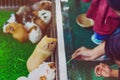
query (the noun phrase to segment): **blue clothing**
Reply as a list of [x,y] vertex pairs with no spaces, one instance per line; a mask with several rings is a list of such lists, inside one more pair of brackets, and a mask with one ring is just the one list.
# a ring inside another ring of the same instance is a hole
[[95,33],[94,32],[95,37],[99,40],[104,40],[108,38],[110,36],[108,35],[102,35]]
[[[100,44],[104,41],[103,40],[107,39],[110,35],[100,35],[96,33],[94,33],[91,38],[94,43],[99,45]],[[97,61],[108,60],[110,59],[105,55],[102,56],[96,59]],[[116,28],[118,29],[112,34],[115,34],[120,33],[120,27]]]
[[[92,36],[91,39],[93,42],[93,43],[98,44],[100,44],[110,36],[111,35],[101,35],[95,32]],[[119,33],[120,32],[120,28],[119,26],[116,30],[116,32],[115,30],[113,34]]]

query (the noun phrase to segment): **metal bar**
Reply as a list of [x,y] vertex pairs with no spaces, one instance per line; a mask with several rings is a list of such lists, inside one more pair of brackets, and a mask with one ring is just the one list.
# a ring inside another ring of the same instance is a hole
[[0,0],[0,10],[12,10],[17,9],[21,6],[28,5],[30,4],[29,0]]
[[5,6],[5,2],[6,1],[2,0],[2,5]]
[[2,6],[2,0],[0,0],[0,6]]
[[58,61],[59,65],[58,63],[59,67],[59,79],[57,80],[68,80],[67,73],[66,60],[65,50],[64,41],[63,28],[62,18],[61,7],[61,3],[60,2],[62,1],[58,0],[55,0],[56,6],[54,7],[58,9],[55,9],[56,13],[56,21],[57,31],[57,35],[58,39],[57,37],[58,41],[58,56],[59,56]]
[[12,6],[12,0],[9,0],[9,4],[11,8]]

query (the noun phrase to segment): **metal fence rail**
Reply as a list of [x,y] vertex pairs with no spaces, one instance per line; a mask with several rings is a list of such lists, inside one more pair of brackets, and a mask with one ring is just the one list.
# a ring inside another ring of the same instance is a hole
[[19,6],[28,5],[30,4],[30,0],[0,0],[0,9],[15,9],[19,7]]

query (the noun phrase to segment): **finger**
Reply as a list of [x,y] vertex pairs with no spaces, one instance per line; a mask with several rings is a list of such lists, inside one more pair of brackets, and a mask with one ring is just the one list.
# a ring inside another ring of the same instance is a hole
[[103,63],[98,64],[102,67],[103,67]]
[[94,71],[95,71],[96,76],[101,76],[101,74],[100,67],[102,66],[98,65],[96,66]]
[[103,65],[103,70],[107,71],[105,72],[110,72],[111,70],[108,65],[104,64]]
[[77,53],[73,53],[72,55],[72,59],[76,58],[77,57]]
[[95,70],[96,76],[102,76],[102,74],[103,64],[101,62],[99,65],[95,67]]
[[72,55],[73,56],[74,56],[78,53],[80,52],[80,48],[76,50]]
[[79,48],[73,53],[77,53],[82,49]]
[[103,65],[101,62],[99,65],[99,71],[102,76]]
[[89,50],[83,46],[83,47],[78,48],[75,52],[76,53],[77,53],[82,50]]
[[103,68],[104,72],[107,72],[105,73],[110,74],[111,70],[108,66],[104,66]]
[[99,74],[99,67],[101,66],[97,65],[94,70],[95,72],[95,74]]
[[76,50],[72,55],[72,59],[73,59],[80,55],[80,50],[81,52],[80,48]]
[[109,73],[104,70],[102,70],[101,75],[105,77],[109,77],[111,75]]
[[108,65],[104,64],[101,65],[103,65],[103,69],[102,70],[101,75],[105,77],[109,77],[110,75],[110,67],[109,69]]

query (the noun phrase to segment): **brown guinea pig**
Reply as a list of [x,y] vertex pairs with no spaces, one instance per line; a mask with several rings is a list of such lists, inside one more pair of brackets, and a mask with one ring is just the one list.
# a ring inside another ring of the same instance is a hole
[[12,34],[12,36],[16,39],[21,42],[26,42],[28,39],[28,33],[26,29],[25,30],[24,25],[18,23],[12,22],[14,23],[10,23],[10,24],[6,26],[6,33],[8,33]]

